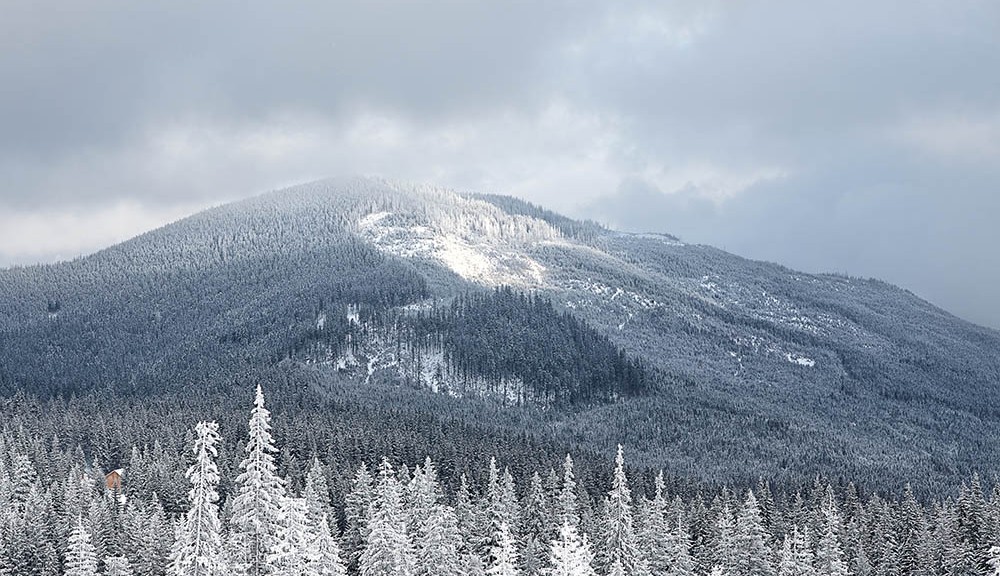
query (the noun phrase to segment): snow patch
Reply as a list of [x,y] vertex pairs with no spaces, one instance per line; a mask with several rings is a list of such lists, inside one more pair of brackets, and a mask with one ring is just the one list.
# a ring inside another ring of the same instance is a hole
[[802,366],[809,367],[814,367],[816,363],[815,360],[803,356],[795,355],[791,353],[786,353],[785,357],[788,362]]
[[377,212],[362,217],[357,224],[358,232],[380,250],[398,256],[409,258],[424,258],[438,261],[464,279],[488,286],[510,285],[525,287],[544,287],[546,268],[524,252],[524,245],[493,236],[488,243],[484,241],[484,236],[476,233],[473,226],[463,226],[452,223],[419,223],[389,212]]

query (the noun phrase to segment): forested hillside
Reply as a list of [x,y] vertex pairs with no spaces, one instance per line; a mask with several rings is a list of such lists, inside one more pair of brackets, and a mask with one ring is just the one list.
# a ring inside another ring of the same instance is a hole
[[[694,576],[728,574],[754,576],[987,575],[1000,563],[1000,484],[987,496],[977,475],[951,494],[921,503],[907,487],[899,499],[860,493],[854,484],[835,486],[816,481],[795,491],[773,489],[766,480],[742,489],[674,484],[659,471],[628,469],[621,445],[612,464],[584,467],[572,456],[534,452],[526,445],[517,453],[464,455],[461,459],[378,456],[317,438],[313,450],[289,459],[289,445],[300,447],[310,428],[298,417],[283,420],[294,428],[273,427],[263,390],[258,386],[253,403],[243,401],[242,422],[222,423],[205,420],[185,426],[184,452],[159,444],[132,447],[129,466],[113,472],[83,461],[83,455],[54,436],[50,444],[9,430],[0,437],[0,573],[135,576],[254,574],[281,576],[410,576],[426,574],[520,576]],[[63,440],[80,433],[68,425]],[[207,416],[210,404],[198,409]]]
[[[252,383],[282,378],[279,389],[303,395],[299,405],[308,415],[336,389],[341,404],[359,409],[356,425],[394,437],[370,403],[401,412],[415,423],[448,422],[482,431],[472,435],[480,455],[494,451],[493,436],[501,432],[547,450],[606,453],[622,442],[637,466],[713,483],[753,484],[760,475],[781,486],[797,486],[817,476],[898,494],[909,481],[919,495],[943,495],[977,471],[989,478],[1000,471],[1000,334],[956,319],[903,290],[872,280],[800,273],[661,235],[626,234],[570,219],[512,198],[476,195],[368,179],[320,181],[212,209],[85,258],[66,263],[0,270],[0,393],[18,404],[65,402],[84,420],[108,422],[127,417],[111,408],[221,398]],[[135,438],[103,447],[104,461],[125,462]],[[96,455],[89,441],[80,445],[87,460]],[[440,438],[460,433],[448,426]]]

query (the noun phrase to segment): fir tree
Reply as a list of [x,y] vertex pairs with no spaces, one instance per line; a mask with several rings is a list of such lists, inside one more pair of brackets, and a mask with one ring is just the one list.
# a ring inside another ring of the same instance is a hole
[[310,525],[307,537],[308,541],[308,557],[311,565],[318,576],[347,576],[347,572],[338,543],[331,533],[329,521],[325,516],[316,520],[314,525],[310,519]]
[[105,558],[105,576],[134,576],[134,572],[131,564],[128,558],[123,556]]
[[356,572],[359,561],[367,535],[370,511],[375,498],[374,481],[369,471],[366,463],[362,462],[354,476],[351,490],[345,497],[345,506],[346,528],[343,535],[343,547],[348,569],[352,573]]
[[496,544],[494,549],[491,553],[492,562],[489,566],[486,572],[489,576],[517,576],[521,573],[518,568],[518,556],[515,544],[514,538],[506,522],[500,524],[495,540]]
[[275,545],[267,558],[268,574],[272,576],[319,576],[315,564],[309,557],[308,520],[308,513],[307,504],[304,499],[287,497],[283,499],[282,513],[283,523],[279,529]]
[[671,541],[672,536],[666,519],[667,507],[663,475],[662,470],[655,478],[655,493],[653,499],[645,502],[645,508],[640,516],[641,522],[637,535],[638,548],[641,552],[641,560],[652,576],[666,576],[674,563],[672,556],[676,546]]
[[547,572],[547,576],[597,576],[593,566],[593,556],[586,535],[580,536],[575,526],[568,521],[563,524],[559,533],[559,537],[552,542],[550,566]]
[[770,550],[767,543],[767,536],[763,528],[757,501],[753,492],[749,491],[736,525],[735,543],[737,558],[734,575],[739,576],[770,576],[773,572],[773,568],[770,558]]
[[332,509],[330,503],[330,493],[326,475],[318,458],[313,457],[306,479],[303,497],[306,502],[308,516],[311,524],[316,524],[320,518],[328,518],[332,516]]
[[605,572],[610,572],[613,565],[617,564],[626,576],[632,576],[643,572],[642,563],[636,546],[632,510],[632,498],[625,472],[622,446],[620,444],[617,451],[611,489],[605,502],[605,516],[602,547],[598,562]]
[[821,507],[821,511],[823,520],[820,540],[817,546],[815,564],[816,574],[823,576],[846,576],[848,572],[847,565],[843,560],[843,554],[839,539],[841,524],[840,516],[832,490],[828,487],[826,496]]
[[223,576],[230,573],[225,559],[221,536],[217,502],[218,498],[217,487],[220,477],[214,459],[217,455],[218,425],[214,422],[200,422],[196,427],[196,439],[194,444],[195,462],[188,469],[186,474],[192,486],[189,492],[191,507],[183,520],[184,525],[180,533],[183,538],[172,558],[174,573],[189,576]]
[[521,535],[524,546],[522,557],[522,564],[525,573],[531,576],[538,576],[547,564],[549,542],[554,539],[555,533],[551,530],[552,522],[549,503],[540,475],[536,472],[531,477],[522,515],[522,528]]
[[232,506],[230,538],[235,570],[248,576],[264,576],[267,572],[266,558],[276,544],[279,530],[282,525],[281,504],[285,491],[282,483],[276,472],[274,455],[277,451],[271,435],[270,414],[265,407],[262,389],[258,384],[249,422],[249,441],[245,449],[248,456],[240,463],[241,473],[237,478],[238,492]]
[[78,517],[76,523],[69,537],[69,545],[66,554],[65,567],[66,565],[65,576],[97,576],[97,568],[98,564],[96,551],[91,541],[91,535],[83,522],[82,517]]
[[573,468],[574,466],[572,458],[567,454],[564,463],[562,484],[557,503],[558,511],[556,519],[560,527],[558,532],[562,533],[562,526],[569,525],[575,528],[579,528],[580,520],[579,511],[576,491],[577,489]]
[[379,472],[379,480],[376,498],[371,507],[365,547],[359,559],[359,572],[361,576],[411,576],[415,571],[415,561],[412,542],[406,530],[406,524],[401,505],[401,487],[387,459],[383,459]]

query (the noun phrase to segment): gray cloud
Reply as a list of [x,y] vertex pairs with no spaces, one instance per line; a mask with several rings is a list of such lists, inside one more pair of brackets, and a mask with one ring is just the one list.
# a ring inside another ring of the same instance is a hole
[[670,2],[306,2],[286,3],[99,0],[80,4],[46,0],[7,5],[0,26],[0,264],[74,256],[205,206],[325,175],[359,172],[518,195],[579,216],[599,217],[622,227],[665,231],[808,270],[829,270],[887,278],[973,320],[1000,327],[1000,309],[987,296],[997,277],[997,187],[1000,177],[1000,95],[1000,38],[995,34],[1000,5],[984,0],[953,2],[730,2],[697,0]]

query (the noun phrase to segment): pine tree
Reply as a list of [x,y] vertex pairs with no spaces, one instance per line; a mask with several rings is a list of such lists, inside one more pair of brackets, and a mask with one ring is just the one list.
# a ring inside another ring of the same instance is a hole
[[491,554],[492,561],[487,570],[488,576],[517,576],[521,573],[518,568],[518,556],[513,536],[506,522],[502,522],[498,530],[498,533],[495,539],[497,543]]
[[306,482],[303,494],[307,507],[307,513],[311,524],[316,524],[319,519],[332,517],[332,509],[330,503],[330,493],[326,475],[318,458],[314,457],[312,461],[306,478]]
[[672,559],[671,565],[667,573],[670,576],[693,576],[696,572],[696,564],[690,553],[690,537],[682,519],[679,514],[671,531],[671,537],[669,541],[669,546],[668,557]]
[[91,541],[91,535],[83,522],[82,517],[78,517],[77,522],[70,535],[68,548],[65,563],[65,576],[97,576],[97,557],[95,548]]
[[562,484],[557,503],[558,512],[556,520],[558,522],[560,534],[562,531],[562,526],[568,524],[574,528],[579,529],[580,519],[576,490],[577,490],[573,469],[574,465],[571,457],[568,453],[564,462]]
[[816,574],[813,563],[813,557],[808,535],[806,531],[801,531],[794,525],[791,535],[785,534],[782,548],[779,557],[777,572],[778,576],[812,576]]
[[315,524],[310,524],[308,535],[308,556],[310,564],[314,567],[314,572],[319,576],[347,576],[347,572],[338,543],[331,533],[329,520],[325,517],[317,519]]
[[287,497],[283,499],[282,513],[283,522],[279,529],[275,545],[267,557],[268,575],[273,576],[318,576],[318,572],[313,562],[309,559],[308,516],[307,502],[303,499]]
[[715,537],[712,557],[714,561],[710,564],[713,568],[717,567],[727,574],[735,574],[740,560],[740,551],[737,547],[736,524],[728,503],[724,502],[716,520]]
[[343,535],[343,548],[349,572],[356,573],[360,558],[367,535],[369,516],[375,497],[374,481],[365,462],[361,462],[354,477],[351,490],[345,497],[346,528]]
[[271,435],[270,414],[265,407],[262,388],[258,385],[249,423],[249,441],[245,449],[248,456],[240,463],[241,473],[237,478],[238,491],[232,506],[232,511],[230,536],[234,570],[248,576],[265,576],[267,572],[266,559],[276,544],[279,530],[282,525],[281,503],[285,493],[283,485],[276,473],[274,455],[277,451]]
[[637,534],[638,548],[641,552],[642,562],[653,576],[664,576],[669,573],[674,561],[672,556],[675,547],[671,541],[672,536],[666,519],[667,507],[663,475],[662,470],[655,479],[655,491],[654,498],[645,502],[644,510],[640,516],[641,521]]
[[522,528],[521,535],[524,546],[522,558],[522,565],[526,574],[530,576],[538,576],[547,564],[549,543],[555,538],[555,532],[551,531],[552,522],[549,502],[540,476],[536,471],[531,478],[522,516]]
[[217,455],[217,445],[219,441],[218,426],[215,422],[200,422],[196,427],[196,439],[194,445],[195,463],[185,472],[192,486],[189,492],[191,507],[185,516],[183,528],[180,532],[183,538],[171,560],[174,573],[189,576],[223,576],[229,574],[229,568],[225,559],[220,531],[221,525],[218,515],[218,498],[217,487],[220,477],[214,459]]
[[848,572],[847,565],[843,560],[843,554],[839,540],[841,521],[832,489],[828,487],[826,496],[823,502],[821,509],[823,520],[821,537],[817,547],[815,565],[817,575],[824,576],[846,576]]
[[105,558],[105,576],[134,576],[134,572],[131,564],[128,558],[123,556],[119,556],[117,557],[109,557]]
[[598,559],[599,568],[603,568],[604,572],[610,572],[613,565],[617,564],[626,576],[632,576],[643,572],[642,564],[636,544],[633,524],[632,499],[625,472],[622,446],[620,444],[617,451],[611,489],[605,503],[605,517],[601,553]]
[[359,565],[360,576],[411,576],[415,571],[415,560],[412,542],[406,530],[406,524],[401,505],[401,487],[387,459],[383,459],[379,472],[379,480],[375,500],[371,507],[365,548],[360,556]]
[[581,539],[576,528],[567,520],[560,530],[558,539],[552,541],[550,567],[547,572],[547,576],[597,576],[593,566],[593,556],[585,533]]
[[169,555],[172,541],[172,533],[170,524],[155,492],[146,508],[143,520],[142,530],[137,539],[136,558],[133,569],[137,576],[163,576]]
[[415,576],[463,576],[466,572],[466,562],[462,555],[463,541],[459,531],[457,518],[452,508],[436,502],[420,523],[415,534],[416,566]]
[[767,543],[767,536],[763,528],[757,501],[752,491],[748,491],[747,497],[736,524],[735,542],[737,558],[736,568],[733,572],[736,576],[770,576],[773,572],[773,568],[770,558],[770,550]]

